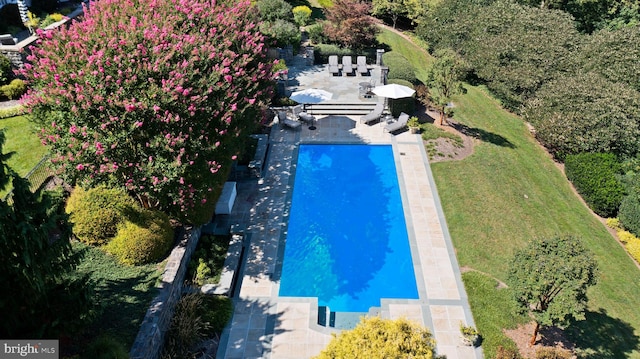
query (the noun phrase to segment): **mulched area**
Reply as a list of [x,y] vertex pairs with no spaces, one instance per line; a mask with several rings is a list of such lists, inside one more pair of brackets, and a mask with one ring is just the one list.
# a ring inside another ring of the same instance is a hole
[[566,350],[573,352],[575,345],[566,339],[562,330],[556,327],[545,327],[541,328],[535,345],[531,346],[529,345],[534,329],[534,321],[515,329],[509,330],[504,330],[504,333],[515,342],[521,355],[525,359],[536,359],[536,351],[544,347],[553,347]]

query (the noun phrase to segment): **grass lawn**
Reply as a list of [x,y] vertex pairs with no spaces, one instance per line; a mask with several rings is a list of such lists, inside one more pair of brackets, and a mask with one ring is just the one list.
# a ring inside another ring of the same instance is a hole
[[127,266],[119,264],[114,257],[108,255],[99,249],[87,246],[76,241],[73,245],[75,251],[81,251],[84,255],[83,260],[77,269],[80,274],[88,274],[95,285],[95,294],[96,302],[101,306],[101,313],[94,321],[84,336],[72,344],[72,351],[81,351],[97,337],[106,335],[121,343],[128,351],[133,343],[145,314],[152,299],[157,293],[155,286],[160,276],[165,263],[140,266]]
[[[589,308],[586,314],[587,320],[572,324],[566,332],[581,350],[581,356],[588,358],[640,358],[640,314],[635,301],[640,297],[640,271],[624,250],[574,194],[562,172],[530,134],[522,120],[502,109],[497,101],[487,94],[484,88],[467,86],[468,93],[455,98],[455,120],[469,128],[478,140],[473,155],[461,161],[433,163],[432,168],[448,225],[461,266],[467,266],[504,281],[513,252],[533,238],[569,234],[581,237],[597,258],[600,268],[599,283],[589,291]],[[509,347],[514,344],[503,335],[501,329],[515,327],[526,319],[511,314],[508,289],[496,289],[495,280],[478,272],[465,273],[463,277],[477,326],[484,338],[483,345],[486,357],[491,358],[499,345]],[[379,39],[389,45],[393,51],[400,51],[417,69],[417,77],[423,81],[426,68],[432,61],[427,53],[420,48],[409,44],[399,36],[384,30]]]
[[[634,303],[640,295],[640,271],[619,244],[573,193],[562,172],[535,141],[519,118],[505,111],[481,88],[467,87],[468,93],[455,99],[457,120],[470,128],[480,140],[473,155],[461,161],[434,163],[432,167],[448,224],[460,264],[482,271],[504,281],[513,252],[524,245],[532,238],[552,236],[558,234],[570,234],[580,236],[596,256],[601,270],[598,284],[589,291],[589,309],[586,322],[578,322],[567,331],[578,347],[586,351],[585,358],[639,358],[640,313]],[[490,309],[483,304],[498,301],[502,294],[498,291],[477,290],[476,286],[469,286],[468,291],[475,306],[473,310],[480,332],[493,336],[492,322],[504,322],[500,315],[509,316],[505,311],[498,311],[486,319],[483,312]],[[517,321],[509,319],[507,327],[516,325]]]
[[396,33],[386,29],[382,29],[377,38],[379,42],[386,44],[390,47],[391,51],[398,52],[407,58],[408,61],[414,66],[416,73],[416,77],[423,82],[425,82],[427,75],[427,70],[433,61],[433,58],[426,52],[426,48],[422,48],[407,40]]
[[13,151],[17,152],[11,158],[8,163],[19,175],[24,176],[44,157],[47,152],[46,147],[42,145],[37,136],[32,132],[31,123],[23,115],[4,119],[0,119],[0,130],[4,130],[6,141],[2,151],[6,153]]

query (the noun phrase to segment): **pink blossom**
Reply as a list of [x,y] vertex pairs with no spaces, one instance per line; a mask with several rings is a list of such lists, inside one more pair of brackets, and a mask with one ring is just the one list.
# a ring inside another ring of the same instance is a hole
[[81,171],[85,169],[85,166],[82,164],[78,164],[76,167],[77,170]]

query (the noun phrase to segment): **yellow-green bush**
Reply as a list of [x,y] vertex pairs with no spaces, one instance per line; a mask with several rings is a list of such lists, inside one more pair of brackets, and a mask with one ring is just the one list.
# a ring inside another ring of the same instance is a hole
[[628,252],[636,261],[640,263],[640,239],[636,238],[633,239],[628,241],[625,245],[625,247]]
[[102,186],[86,190],[80,188],[76,188],[67,201],[66,212],[70,214],[70,220],[73,225],[73,233],[81,242],[91,245],[98,246],[106,244],[109,240],[115,236],[118,230],[118,225],[124,221],[126,217],[135,211],[138,206],[135,202],[124,190],[109,188]]
[[23,80],[19,79],[13,79],[10,83],[6,85],[0,86],[0,94],[10,99],[17,99],[24,94],[27,90],[26,84]]
[[606,221],[606,225],[610,228],[617,230],[621,230],[621,226],[620,222],[618,218],[607,218]]
[[623,243],[625,244],[630,242],[637,238],[636,236],[629,232],[625,230],[619,229],[617,232],[618,239]]
[[173,244],[174,237],[172,228],[168,216],[161,212],[143,209],[136,215],[131,217],[123,222],[119,227],[116,236],[105,246],[105,250],[109,253],[117,257],[121,263],[129,265],[139,265],[151,263],[163,258]]
[[292,9],[292,10],[294,17],[294,21],[300,26],[304,26],[308,24],[311,17],[312,11],[308,6],[300,5],[302,6],[297,6]]
[[334,337],[325,349],[315,358],[318,359],[347,357],[352,358],[403,358],[408,357],[415,358],[430,359],[434,357],[435,341],[427,329],[405,319],[391,320],[382,319],[378,317],[363,317],[358,325],[352,330],[345,331]]

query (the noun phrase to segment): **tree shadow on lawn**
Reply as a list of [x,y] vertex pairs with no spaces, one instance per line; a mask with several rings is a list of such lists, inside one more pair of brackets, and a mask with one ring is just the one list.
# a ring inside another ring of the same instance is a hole
[[628,354],[639,349],[640,343],[640,338],[634,334],[634,328],[628,323],[620,319],[608,316],[605,309],[600,308],[598,312],[587,311],[585,314],[586,320],[572,322],[570,326],[566,329],[566,335],[575,345],[580,358],[597,359],[606,359],[623,358],[628,357]]
[[468,136],[481,140],[481,141],[491,143],[498,146],[503,147],[514,149],[516,146],[512,143],[506,138],[498,134],[494,133],[478,128],[472,128],[463,124],[453,122],[449,120],[450,126],[454,128],[461,133]]

